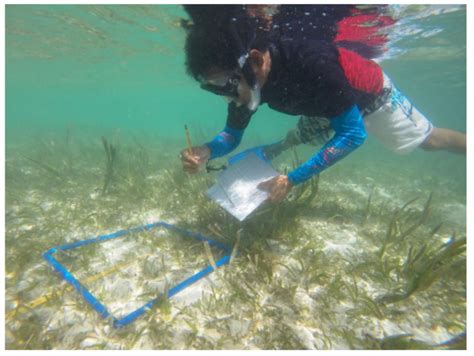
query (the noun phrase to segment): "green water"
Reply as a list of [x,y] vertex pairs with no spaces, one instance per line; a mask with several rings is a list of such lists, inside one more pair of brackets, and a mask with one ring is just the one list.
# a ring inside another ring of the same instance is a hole
[[[177,6],[31,6],[13,5],[6,8],[6,124],[7,144],[43,130],[60,134],[68,127],[87,128],[98,136],[118,128],[124,132],[138,130],[182,140],[184,123],[203,126],[210,137],[223,126],[227,107],[222,100],[198,89],[197,84],[185,74],[183,48],[185,34],[177,25],[180,16],[184,16],[182,9]],[[399,86],[432,121],[437,126],[466,131],[465,100],[466,96],[465,75],[465,10],[416,20],[416,25],[423,30],[442,29],[438,34],[426,38],[419,34],[408,36],[395,43],[404,53],[382,62],[383,67]],[[447,174],[448,178],[461,184],[460,189],[465,189],[464,159],[442,154],[431,155],[419,154],[401,158],[388,154],[387,159],[403,165],[417,165],[422,161],[432,175]],[[248,130],[247,138],[261,137],[263,141],[279,138],[297,121],[262,107]],[[378,150],[368,149],[363,151],[370,162]]]
[[[208,227],[217,221],[230,245],[234,245],[238,225],[201,195],[216,176],[201,174],[193,180],[179,171],[178,153],[186,144],[183,127],[189,125],[194,144],[207,141],[224,126],[227,106],[222,99],[204,91],[185,73],[183,47],[186,33],[177,25],[185,14],[179,6],[101,6],[97,5],[55,6],[6,5],[6,287],[7,313],[59,286],[59,279],[42,260],[41,253],[50,247],[144,223],[149,220],[169,220],[212,235]],[[359,286],[359,296],[329,293],[337,289],[339,275],[349,275],[339,257],[342,252],[317,254],[317,262],[308,250],[316,250],[343,231],[353,231],[360,241],[359,257],[355,258],[361,269],[360,282],[366,278],[386,292],[390,288],[362,268],[364,261],[373,267],[376,263],[364,248],[378,250],[394,210],[418,196],[412,215],[417,216],[432,191],[432,214],[413,242],[418,249],[440,221],[433,247],[450,238],[466,235],[466,157],[449,153],[416,151],[406,156],[396,156],[370,137],[364,146],[321,176],[317,199],[300,208],[298,216],[281,219],[268,236],[260,230],[258,221],[249,223],[241,245],[244,253],[233,269],[222,272],[232,283],[220,285],[217,297],[191,305],[179,315],[162,319],[149,317],[119,334],[110,332],[106,323],[91,312],[78,318],[88,325],[82,332],[74,332],[75,319],[67,319],[64,304],[88,310],[73,292],[38,308],[6,318],[7,349],[150,348],[158,349],[247,348],[381,348],[383,336],[411,333],[431,346],[449,339],[465,330],[465,280],[450,286],[447,277],[414,297],[418,300],[376,312],[363,302],[352,320],[324,319],[324,308],[334,308],[350,296],[354,302],[362,294],[373,295]],[[430,7],[414,6],[403,12],[404,22],[393,36],[393,54],[380,63],[396,84],[435,125],[466,132],[466,8],[430,14]],[[279,140],[298,120],[261,107],[254,117],[243,140],[242,147]],[[323,270],[317,282],[305,284],[275,272],[279,261],[286,257],[316,265]],[[105,159],[101,136],[119,148],[117,172],[107,192],[103,192]],[[317,311],[283,295],[313,288],[315,284],[328,293],[314,298]],[[387,264],[405,260],[411,242],[403,241],[400,248],[386,249]],[[256,291],[247,291],[260,305],[236,287],[249,278]],[[291,152],[276,161],[278,170],[290,166],[293,158]],[[361,222],[373,186],[372,210],[365,225]],[[315,340],[312,344],[302,340],[300,326],[308,327]],[[273,239],[288,249],[284,258],[271,247]],[[298,154],[303,161],[315,148],[299,147]],[[273,272],[272,279],[259,275],[262,265]],[[251,327],[240,325],[239,333],[234,330],[239,320],[249,320]],[[266,309],[265,294],[272,296],[273,309]],[[229,323],[222,331],[211,327],[211,323]],[[424,316],[414,321],[408,317],[415,310]],[[284,313],[286,307],[297,311],[295,319]],[[462,260],[453,266],[466,273]],[[377,321],[367,321],[372,309]],[[67,320],[59,323],[58,309]],[[367,329],[370,337],[366,338],[358,331]],[[427,318],[437,311],[440,318]],[[203,305],[212,305],[212,313]],[[457,292],[449,296],[450,287]],[[295,336],[284,338],[291,331]]]

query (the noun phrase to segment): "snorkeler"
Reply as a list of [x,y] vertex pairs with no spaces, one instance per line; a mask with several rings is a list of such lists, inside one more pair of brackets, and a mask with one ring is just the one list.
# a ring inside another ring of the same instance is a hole
[[306,181],[346,156],[363,144],[369,131],[394,152],[405,154],[419,147],[426,150],[444,150],[466,154],[466,137],[463,133],[436,127],[401,93],[373,59],[379,54],[388,38],[378,30],[395,22],[392,18],[381,13],[383,6],[359,7],[355,5],[186,5],[185,8],[193,21],[187,25],[186,62],[188,72],[201,83],[201,88],[229,99],[227,122],[224,129],[211,141],[201,146],[180,152],[185,172],[193,173],[210,160],[228,154],[238,146],[245,130],[259,105],[267,103],[270,108],[287,114],[300,116],[297,127],[289,132],[284,140],[271,145],[257,147],[252,150],[265,159],[271,159],[290,147],[303,143],[325,142],[323,146],[307,161],[286,175],[280,175],[263,183],[258,188],[268,190],[271,202],[282,201],[293,186]]

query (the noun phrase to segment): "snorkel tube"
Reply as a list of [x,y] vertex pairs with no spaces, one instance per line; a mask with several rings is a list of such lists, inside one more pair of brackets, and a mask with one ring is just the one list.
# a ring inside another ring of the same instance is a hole
[[241,71],[244,78],[249,86],[251,91],[251,95],[249,103],[247,104],[247,108],[252,111],[255,111],[260,103],[261,97],[260,87],[257,81],[255,74],[252,69],[249,60],[248,62],[250,47],[254,41],[256,36],[255,30],[252,31],[252,37],[249,42],[249,46],[245,47],[242,42],[242,40],[237,31],[236,25],[237,23],[237,18],[233,16],[229,26],[231,36],[232,35],[234,42],[236,46],[236,56],[238,65]]

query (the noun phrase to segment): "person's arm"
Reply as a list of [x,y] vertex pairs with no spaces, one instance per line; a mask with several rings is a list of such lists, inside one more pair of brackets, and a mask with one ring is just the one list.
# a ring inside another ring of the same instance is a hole
[[240,144],[244,131],[245,130],[241,130],[233,129],[227,125],[220,133],[215,136],[213,140],[205,144],[210,150],[211,155],[210,155],[209,159],[212,159],[223,156],[229,153],[235,149]]
[[331,119],[330,124],[335,134],[316,154],[307,161],[288,174],[288,179],[293,186],[304,182],[335,163],[346,156],[360,146],[365,140],[367,136],[362,116],[357,106],[355,104],[347,111]]
[[226,126],[220,133],[215,136],[213,140],[205,144],[210,150],[211,155],[209,159],[212,159],[226,155],[238,147],[240,143],[245,130],[254,112],[247,109],[246,105],[238,106],[234,103],[230,103],[228,109],[228,114]]

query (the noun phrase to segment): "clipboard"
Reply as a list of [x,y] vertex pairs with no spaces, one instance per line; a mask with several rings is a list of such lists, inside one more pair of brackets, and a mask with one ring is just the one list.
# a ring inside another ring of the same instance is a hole
[[219,177],[216,183],[206,192],[207,196],[214,201],[240,221],[244,220],[264,202],[268,197],[268,193],[257,188],[258,184],[269,179],[279,175],[279,173],[268,163],[259,158],[255,153],[251,152],[248,155],[226,169]]

